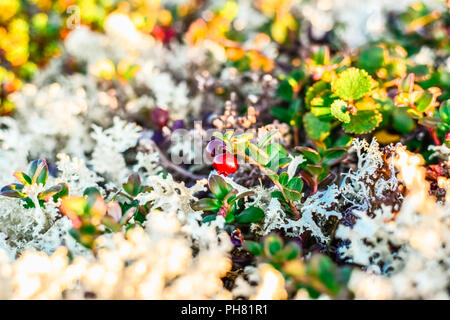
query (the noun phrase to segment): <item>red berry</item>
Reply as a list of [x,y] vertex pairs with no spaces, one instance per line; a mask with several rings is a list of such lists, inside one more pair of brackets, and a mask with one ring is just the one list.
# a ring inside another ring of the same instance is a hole
[[151,120],[161,128],[167,125],[169,118],[169,114],[167,110],[157,107],[151,111]]
[[448,131],[445,135],[445,139],[446,141],[450,140],[450,131]]
[[228,153],[222,153],[215,156],[213,162],[213,168],[220,174],[224,174],[222,175],[226,176],[233,173],[237,171],[238,167],[237,159],[232,154]]

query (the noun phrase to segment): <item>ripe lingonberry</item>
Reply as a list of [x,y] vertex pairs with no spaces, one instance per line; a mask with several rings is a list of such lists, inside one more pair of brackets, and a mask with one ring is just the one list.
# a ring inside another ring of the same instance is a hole
[[213,162],[213,168],[220,174],[224,174],[222,175],[226,176],[233,173],[237,171],[238,167],[238,165],[236,157],[229,153],[222,153],[215,156]]
[[167,110],[157,107],[151,111],[151,120],[161,128],[167,125],[169,118],[169,114]]

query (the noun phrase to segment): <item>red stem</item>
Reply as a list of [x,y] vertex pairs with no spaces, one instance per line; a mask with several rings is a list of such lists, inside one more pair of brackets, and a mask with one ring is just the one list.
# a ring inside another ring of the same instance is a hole
[[437,145],[441,145],[441,143],[438,137],[437,136],[436,131],[435,133],[434,129],[427,127],[427,129],[433,140],[436,146]]

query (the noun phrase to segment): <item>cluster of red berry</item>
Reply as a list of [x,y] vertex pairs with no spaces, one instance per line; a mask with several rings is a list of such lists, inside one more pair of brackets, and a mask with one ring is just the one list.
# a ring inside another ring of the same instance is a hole
[[223,141],[215,139],[208,143],[206,150],[207,155],[212,159],[213,164],[213,168],[220,174],[226,176],[233,173],[237,171],[238,165],[236,157],[227,150],[225,145]]

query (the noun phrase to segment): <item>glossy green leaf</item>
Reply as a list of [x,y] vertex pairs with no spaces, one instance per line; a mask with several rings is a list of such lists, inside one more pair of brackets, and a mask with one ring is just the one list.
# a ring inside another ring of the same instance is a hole
[[260,208],[252,206],[247,208],[239,214],[235,216],[235,221],[238,223],[243,223],[241,224],[250,223],[255,223],[261,221],[264,217],[264,211]]
[[14,184],[7,185],[3,187],[2,188],[0,191],[0,196],[4,196],[14,198],[26,198],[27,196],[28,195],[22,192],[24,186],[22,184],[12,183]]
[[33,161],[30,166],[29,175],[31,178],[31,183],[34,184],[34,183],[39,184],[45,185],[48,177],[48,168],[47,163],[45,159],[39,159]]
[[284,186],[287,185],[287,184],[289,180],[289,175],[285,172],[284,172],[279,175],[279,180],[280,184]]
[[17,179],[24,185],[31,185],[32,181],[32,180],[28,175],[23,172],[16,172],[12,175]]
[[196,211],[213,211],[217,210],[222,206],[221,202],[217,199],[205,198],[199,200],[192,205],[192,209]]
[[327,161],[334,160],[339,158],[345,155],[347,150],[346,148],[330,148],[324,151],[324,153],[323,158]]
[[210,189],[213,194],[217,199],[222,200],[233,190],[232,186],[227,183],[221,176],[217,175],[211,175],[208,181],[208,185]]

